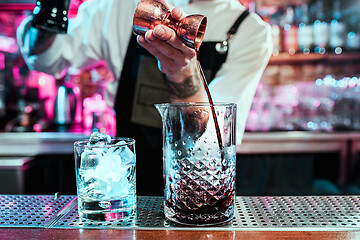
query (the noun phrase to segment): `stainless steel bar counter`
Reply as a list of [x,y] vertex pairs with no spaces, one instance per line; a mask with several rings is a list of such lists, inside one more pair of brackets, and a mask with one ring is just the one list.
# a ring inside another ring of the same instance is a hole
[[[245,132],[242,143],[237,145],[237,153],[290,153],[313,152],[340,151],[346,151],[343,145],[349,142],[360,142],[360,132],[349,132],[329,133],[294,131],[282,132],[260,132],[256,133],[250,132]],[[73,153],[73,142],[75,141],[87,138],[88,136],[80,133],[58,132],[45,132],[41,133],[0,133],[0,155],[31,156],[29,155],[44,154]]]
[[[360,132],[338,132],[334,133],[316,132],[294,131],[286,131],[282,132],[260,132],[256,133],[250,132],[245,132],[242,143],[236,146],[237,154],[280,154],[323,153],[339,153],[338,175],[340,184],[346,184],[348,180],[349,171],[355,167],[360,150]],[[65,154],[73,155],[73,145],[75,141],[88,138],[86,134],[63,132],[46,132],[42,133],[0,133],[0,159],[2,156],[9,157],[28,157],[40,155]]]
[[74,239],[86,237],[94,238],[115,237],[119,239],[195,239],[199,237],[203,239],[250,239],[254,238],[263,239],[280,239],[284,238],[299,239],[360,239],[360,196],[355,195],[343,196],[288,196],[236,197],[235,218],[227,225],[208,227],[190,227],[173,224],[165,220],[163,214],[162,197],[138,197],[137,214],[126,221],[98,222],[80,220],[77,213],[77,197],[71,195],[56,197],[49,195],[0,195],[0,238],[5,239],[22,237],[27,239],[40,237],[60,239],[69,238]]

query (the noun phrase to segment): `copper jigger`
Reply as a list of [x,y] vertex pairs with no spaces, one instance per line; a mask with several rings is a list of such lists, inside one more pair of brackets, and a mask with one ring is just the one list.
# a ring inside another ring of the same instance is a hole
[[135,34],[142,35],[146,33],[147,31],[153,29],[157,25],[161,24],[169,27],[174,30],[179,38],[188,46],[197,50],[200,46],[204,36],[207,22],[207,18],[203,15],[196,14],[187,16],[178,21],[174,20],[171,16],[169,8],[164,0],[140,0],[135,11],[133,22],[133,31]]

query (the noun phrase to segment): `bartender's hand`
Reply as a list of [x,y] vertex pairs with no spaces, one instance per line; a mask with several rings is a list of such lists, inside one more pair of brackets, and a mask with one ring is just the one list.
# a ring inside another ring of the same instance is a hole
[[[139,35],[138,40],[139,44],[146,49],[157,58],[160,71],[166,75],[168,82],[170,100],[173,102],[203,102],[207,101],[199,71],[198,71],[197,66],[196,51],[193,49],[185,45],[177,36],[174,30],[163,25],[158,25],[153,30],[149,30],[145,35]],[[171,12],[172,17],[176,20],[180,20],[184,15],[182,8],[174,8]]]

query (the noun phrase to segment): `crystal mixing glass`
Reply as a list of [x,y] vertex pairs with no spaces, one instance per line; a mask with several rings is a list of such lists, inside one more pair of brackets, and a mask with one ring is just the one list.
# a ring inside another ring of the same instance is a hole
[[207,103],[178,103],[174,104],[154,104],[162,117],[163,127],[163,154],[165,183],[164,200],[164,212],[167,219],[177,223],[188,225],[212,225],[224,223],[229,221],[234,217],[236,155],[235,140],[236,105],[229,103],[213,105],[223,142],[219,144],[213,117],[211,113],[211,105]]

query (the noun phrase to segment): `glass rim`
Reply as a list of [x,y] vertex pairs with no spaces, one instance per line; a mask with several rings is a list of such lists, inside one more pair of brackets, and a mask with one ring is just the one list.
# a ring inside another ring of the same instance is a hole
[[[117,147],[130,145],[135,144],[136,140],[134,138],[122,137],[112,137],[111,140],[112,143],[114,140],[124,141],[127,143],[121,144],[113,144],[111,143],[106,145],[101,145],[89,146],[87,147],[98,148],[106,148],[115,146]],[[89,139],[85,139],[83,140],[79,140],[74,142],[74,146],[80,147],[84,146],[86,147],[89,142]]]
[[[177,103],[163,103],[153,104],[156,106],[160,106],[181,107],[186,107],[190,106],[201,107],[210,107],[211,105],[209,102],[181,102]],[[215,102],[212,106],[216,107],[221,106],[229,106],[236,107],[237,104],[236,103],[228,102]]]

